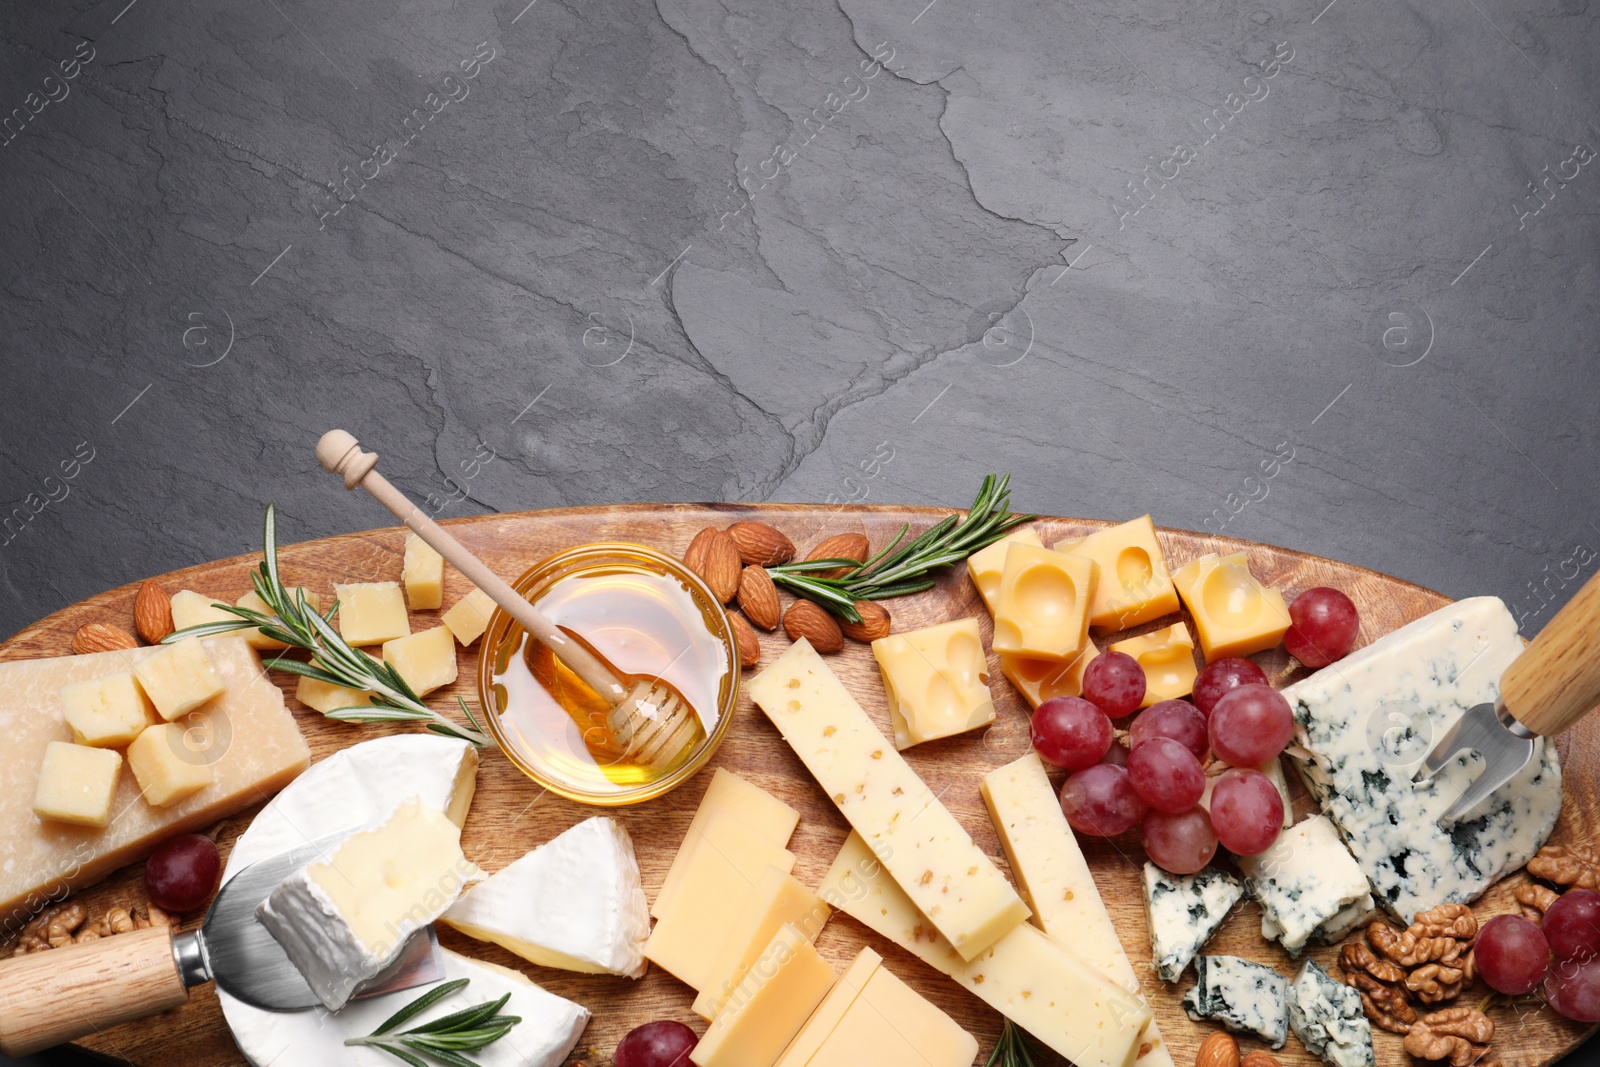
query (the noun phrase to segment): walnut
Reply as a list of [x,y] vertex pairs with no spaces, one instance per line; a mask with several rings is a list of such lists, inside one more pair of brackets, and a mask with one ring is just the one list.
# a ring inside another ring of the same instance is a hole
[[73,933],[83,924],[86,914],[82,904],[74,902],[51,906],[38,914],[24,926],[14,951],[15,956],[46,950],[72,943]]
[[1374,1025],[1392,1032],[1404,1034],[1409,1032],[1417,1017],[1407,998],[1407,994],[1403,987],[1392,986],[1378,980],[1365,971],[1355,971],[1348,974],[1347,983],[1358,990],[1365,1012]]
[[1584,850],[1569,846],[1548,845],[1541,848],[1536,856],[1527,863],[1526,868],[1529,874],[1566,888],[1600,889],[1600,860]]
[[1468,905],[1445,903],[1416,914],[1408,931],[1420,938],[1453,938],[1460,941],[1470,941],[1476,936],[1478,924]]
[[[1407,968],[1435,961],[1454,965],[1470,946],[1471,938],[1476,932],[1476,923],[1469,914],[1465,918],[1452,921],[1447,925],[1439,922],[1415,924],[1403,932],[1380,918],[1367,927],[1367,938],[1373,948],[1393,962]],[[1428,930],[1451,929],[1467,929],[1469,923],[1472,934],[1464,939],[1446,934],[1432,934]],[[1430,915],[1440,909],[1433,909],[1421,915]],[[1446,905],[1440,907],[1463,907],[1458,905]]]
[[1437,963],[1427,963],[1416,968],[1405,978],[1404,987],[1424,1004],[1435,1004],[1455,998],[1470,979],[1465,966],[1455,967]]
[[92,941],[111,936],[113,932],[107,916],[101,916],[84,924],[77,932],[72,939],[73,943],[82,943]]
[[1348,973],[1364,972],[1381,982],[1393,985],[1403,983],[1407,976],[1406,971],[1396,963],[1378,956],[1365,944],[1354,940],[1342,946],[1339,957],[1341,967]]
[[1468,1067],[1485,1055],[1494,1034],[1494,1024],[1481,1010],[1465,1007],[1455,1007],[1432,1013],[1420,1019],[1413,1025],[1404,1042],[1405,1051],[1416,1057],[1429,1060],[1448,1060],[1452,1067]]
[[1546,887],[1530,883],[1517,886],[1513,894],[1521,906],[1524,916],[1536,922],[1541,921],[1544,914],[1560,895]]

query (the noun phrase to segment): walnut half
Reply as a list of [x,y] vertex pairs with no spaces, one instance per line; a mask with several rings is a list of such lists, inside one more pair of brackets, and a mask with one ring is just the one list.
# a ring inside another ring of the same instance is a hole
[[1448,1060],[1452,1067],[1468,1067],[1485,1055],[1494,1034],[1494,1024],[1481,1010],[1465,1007],[1447,1008],[1424,1016],[1413,1025],[1404,1042],[1405,1051],[1424,1060]]
[[1529,883],[1515,887],[1514,895],[1521,906],[1524,917],[1539,923],[1548,909],[1560,895],[1545,886]]
[[1359,992],[1364,1011],[1373,1024],[1388,1031],[1403,1034],[1408,1033],[1417,1019],[1416,1013],[1408,1001],[1406,991],[1401,987],[1385,984],[1364,971],[1355,971],[1348,974],[1346,982]]
[[1586,851],[1568,846],[1548,845],[1541,848],[1534,858],[1525,866],[1529,874],[1566,888],[1600,889],[1600,861]]

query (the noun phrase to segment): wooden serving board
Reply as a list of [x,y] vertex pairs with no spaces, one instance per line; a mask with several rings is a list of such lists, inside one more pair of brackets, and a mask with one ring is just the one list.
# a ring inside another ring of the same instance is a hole
[[[633,540],[679,556],[697,530],[748,518],[771,522],[805,551],[826,535],[854,531],[866,534],[876,551],[906,522],[915,534],[949,512],[922,508],[773,505],[670,505],[598,507],[486,516],[447,522],[453,533],[508,580],[557,550],[595,540]],[[1361,610],[1362,645],[1449,602],[1447,597],[1375,572],[1282,548],[1164,529],[1160,536],[1172,568],[1205,552],[1245,550],[1254,574],[1289,597],[1313,585],[1333,585],[1349,594]],[[457,951],[521,969],[549,990],[587,1005],[595,1016],[569,1063],[608,1067],[617,1042],[631,1027],[658,1018],[679,1019],[702,1031],[688,988],[654,967],[641,981],[536,968],[499,948],[441,928],[441,940]],[[714,762],[765,788],[802,812],[791,848],[798,856],[796,878],[817,885],[847,833],[847,824],[762,714],[744,697]],[[1029,708],[1004,679],[991,653],[990,674],[999,714],[988,731],[916,746],[905,755],[990,856],[1004,869],[1005,860],[979,794],[980,775],[1027,752]],[[488,752],[462,842],[468,855],[492,872],[597,811],[544,792],[497,753]],[[1134,834],[1114,841],[1082,840],[1104,898],[1180,1067],[1189,1067],[1212,1024],[1190,1022],[1179,1004],[1183,984],[1168,987],[1153,975],[1139,880],[1143,857]],[[208,986],[176,1012],[99,1033],[82,1045],[132,1064],[198,1067],[243,1063]],[[867,943],[883,955],[891,969],[975,1034],[986,1058],[1001,1028],[1000,1016],[955,984],[844,915],[836,915],[818,940],[818,950],[840,970]],[[404,530],[395,528],[308,542],[279,549],[284,580],[330,597],[335,582],[399,579]],[[653,900],[709,779],[709,770],[666,797],[633,808],[611,809],[633,835],[647,892]],[[1600,723],[1591,716],[1557,743],[1565,769],[1565,805],[1552,841],[1600,846]],[[1492,1009],[1498,1032],[1489,1056],[1508,1067],[1533,1067],[1555,1060],[1585,1038],[1588,1027],[1561,1019],[1551,1010]],[[0,660],[65,655],[78,626],[99,620],[130,628],[136,584],[85,599],[42,620],[0,646]],[[897,632],[975,614],[989,639],[991,621],[962,567],[925,594],[888,602]],[[1208,951],[1254,958],[1292,976],[1296,965],[1278,946],[1261,939],[1257,905],[1245,901],[1208,945]],[[231,602],[250,588],[248,573],[258,554],[194,566],[158,578],[169,592],[189,588]],[[867,645],[849,643],[830,663],[887,733],[888,725],[878,670]],[[317,761],[350,744],[405,728],[344,725],[328,721],[290,698]],[[109,906],[143,902],[142,866],[134,866],[79,894],[94,915]],[[430,700],[435,707],[450,707],[458,693],[475,703],[476,647],[461,653],[459,681]],[[1518,910],[1510,891],[1526,877],[1520,874],[1496,886],[1474,908],[1480,918]],[[1038,523],[1045,543],[1107,526],[1104,522],[1046,518]],[[1376,1032],[1378,1063],[1408,1063],[1397,1035]],[[244,811],[214,829],[226,851],[259,808]],[[1277,1056],[1285,1064],[1319,1064],[1293,1036]],[[789,644],[781,631],[762,636],[764,666]],[[469,590],[465,579],[447,567],[446,606]],[[1288,664],[1280,649],[1254,657],[1275,678]],[[1320,946],[1309,954],[1337,975],[1334,948]],[[1296,780],[1298,816],[1314,807]],[[1480,983],[1458,1003],[1474,1003],[1488,992]],[[432,626],[434,612],[418,612],[413,628]],[[1171,624],[1169,617],[1131,631],[1126,636]],[[278,673],[274,678],[291,694],[294,678]],[[1240,1042],[1246,1050],[1262,1046],[1248,1035]],[[1046,1051],[1040,1063],[1061,1063]]]

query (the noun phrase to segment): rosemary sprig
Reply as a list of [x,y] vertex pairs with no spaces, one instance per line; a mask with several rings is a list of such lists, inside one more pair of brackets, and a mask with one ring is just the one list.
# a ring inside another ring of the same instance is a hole
[[265,515],[263,560],[251,576],[256,592],[272,611],[271,616],[245,607],[216,603],[215,607],[238,617],[234,620],[205,623],[179,630],[162,640],[166,644],[189,637],[205,637],[258,626],[264,636],[311,654],[307,662],[276,656],[266,666],[343,687],[371,692],[372,705],[337,708],[324,714],[331,719],[355,723],[419,721],[435,733],[465,740],[481,747],[493,743],[462,698],[457,700],[471,727],[464,727],[425,705],[392,665],[357,651],[349,645],[332,625],[337,603],[324,615],[308,605],[301,590],[291,594],[280,581],[276,551],[275,505],[269,503]]
[[429,1067],[424,1056],[452,1067],[478,1067],[477,1062],[464,1054],[484,1048],[503,1037],[521,1021],[521,1017],[498,1014],[510,999],[509,992],[498,999],[442,1017],[431,1022],[397,1033],[390,1032],[439,1001],[464,989],[471,980],[462,978],[436,986],[394,1014],[368,1036],[345,1039],[345,1046],[370,1046],[389,1053],[412,1067]]
[[[1004,537],[1011,529],[1035,519],[1037,515],[1014,515],[1008,511],[1009,475],[986,475],[975,500],[964,519],[957,515],[948,516],[903,547],[899,547],[909,528],[903,525],[894,540],[874,557],[862,563],[847,559],[828,559],[794,562],[766,568],[774,583],[815,602],[850,622],[861,622],[855,601],[884,599],[925,591],[937,584],[930,572],[965,560],[968,555]],[[817,573],[848,567],[846,574],[826,579]]]
[[984,1067],[1034,1067],[1035,1063],[1031,1047],[1023,1031],[1008,1020],[1004,1023],[1002,1033]]

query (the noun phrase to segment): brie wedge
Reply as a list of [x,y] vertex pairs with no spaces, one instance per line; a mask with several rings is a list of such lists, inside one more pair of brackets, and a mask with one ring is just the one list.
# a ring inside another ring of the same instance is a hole
[[650,927],[648,908],[631,839],[621,823],[609,817],[594,817],[576,825],[469,890],[441,916],[441,921],[472,937],[493,942],[534,963],[572,971],[642,977],[648,967],[641,951]]

